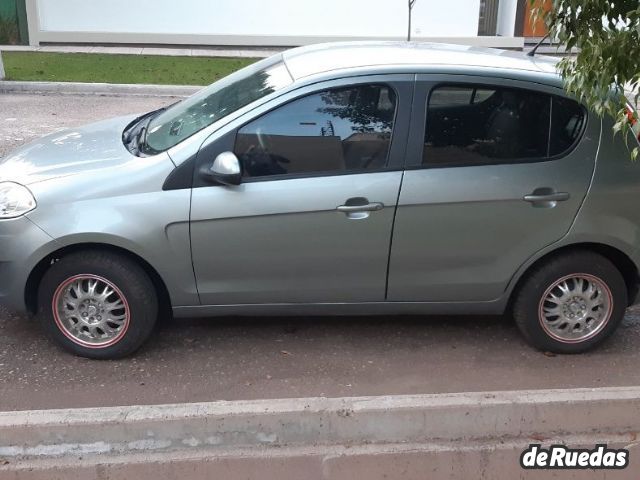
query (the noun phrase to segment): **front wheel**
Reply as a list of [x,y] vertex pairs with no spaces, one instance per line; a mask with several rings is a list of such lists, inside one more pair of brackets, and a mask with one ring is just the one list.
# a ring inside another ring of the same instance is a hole
[[38,316],[48,336],[70,352],[83,357],[98,359],[116,359],[129,355],[139,348],[150,335],[156,322],[158,314],[158,302],[153,284],[144,270],[137,264],[125,256],[102,251],[86,251],[68,255],[53,264],[43,277],[38,294]]
[[513,312],[516,324],[530,344],[539,349],[556,353],[580,353],[597,346],[613,333],[622,320],[627,306],[627,290],[625,282],[619,270],[606,258],[596,253],[587,251],[574,251],[551,259],[536,267],[527,277],[517,293],[514,301]]

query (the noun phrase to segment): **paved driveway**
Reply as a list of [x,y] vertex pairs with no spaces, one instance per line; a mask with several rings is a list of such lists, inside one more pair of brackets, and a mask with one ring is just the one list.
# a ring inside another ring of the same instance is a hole
[[150,111],[175,102],[175,99],[165,97],[161,98],[132,96],[124,97],[57,95],[12,94],[0,94],[0,157],[4,156],[18,146],[40,136],[66,128],[77,126],[91,122],[127,114]]

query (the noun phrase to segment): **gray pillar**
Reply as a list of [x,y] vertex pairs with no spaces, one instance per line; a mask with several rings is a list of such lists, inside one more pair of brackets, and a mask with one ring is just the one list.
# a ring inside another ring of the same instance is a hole
[[5,73],[3,65],[2,57],[2,53],[0,50],[0,80],[3,80],[5,77]]

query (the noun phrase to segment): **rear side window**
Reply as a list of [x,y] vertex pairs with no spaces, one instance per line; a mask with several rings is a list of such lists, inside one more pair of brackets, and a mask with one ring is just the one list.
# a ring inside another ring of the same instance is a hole
[[458,166],[539,161],[564,153],[573,146],[582,132],[585,118],[583,109],[579,104],[571,100],[528,90],[498,87],[470,86],[443,86],[435,88],[430,95],[427,111],[427,122],[422,164],[426,166]]
[[396,96],[394,90],[384,85],[364,85],[319,92],[293,101],[272,111],[244,126],[238,132],[234,151],[242,163],[244,177],[259,177],[324,173],[322,174],[368,171],[384,168],[387,163],[396,106]]
[[458,87],[452,86],[450,87],[438,88],[432,92],[429,104],[432,106],[445,105],[465,105],[482,102],[495,93],[495,90],[480,87],[476,88]]

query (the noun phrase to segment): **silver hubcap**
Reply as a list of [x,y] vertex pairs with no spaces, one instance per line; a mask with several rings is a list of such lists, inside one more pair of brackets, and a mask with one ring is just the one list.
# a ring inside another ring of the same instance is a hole
[[125,334],[129,324],[129,308],[126,299],[122,293],[114,284],[102,277],[87,274],[72,277],[61,284],[56,291],[53,301],[53,308],[56,324],[67,337],[76,343],[85,346],[94,348],[105,347],[116,343]]
[[605,283],[597,277],[586,274],[573,274],[560,279],[550,286],[543,295],[539,307],[539,319],[543,328],[549,335],[558,340],[567,343],[576,343],[589,339],[601,331],[608,322],[611,315],[613,303],[611,291]]

